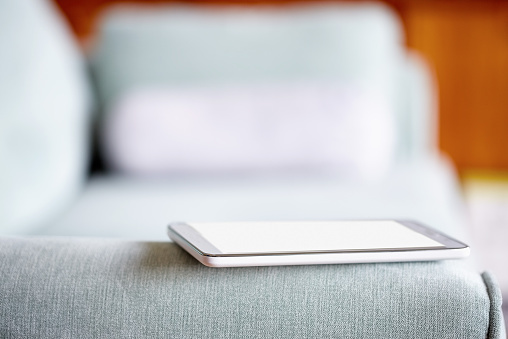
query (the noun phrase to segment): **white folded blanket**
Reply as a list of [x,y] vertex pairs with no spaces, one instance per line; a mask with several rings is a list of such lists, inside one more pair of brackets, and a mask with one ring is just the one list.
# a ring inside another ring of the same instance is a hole
[[106,117],[103,133],[103,144],[107,162],[120,171],[140,175],[156,175],[176,173],[209,173],[267,171],[329,171],[362,176],[376,176],[385,172],[392,162],[395,145],[395,122],[386,100],[377,92],[369,89],[330,83],[318,83],[298,84],[294,83],[192,88],[146,88],[128,93],[118,100]]

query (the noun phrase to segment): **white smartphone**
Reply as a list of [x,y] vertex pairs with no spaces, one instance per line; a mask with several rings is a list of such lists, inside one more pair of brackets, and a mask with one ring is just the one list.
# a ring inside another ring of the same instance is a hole
[[267,266],[382,262],[423,261],[464,258],[469,255],[469,247],[463,243],[429,227],[413,221],[389,220],[351,220],[350,221],[264,222],[187,223],[180,222],[172,223],[168,226],[168,236],[204,265],[214,267]]

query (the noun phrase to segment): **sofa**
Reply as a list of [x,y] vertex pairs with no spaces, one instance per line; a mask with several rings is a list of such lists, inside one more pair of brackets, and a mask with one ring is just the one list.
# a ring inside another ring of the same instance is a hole
[[[142,338],[146,337],[189,338],[505,338],[501,293],[493,276],[476,268],[474,240],[468,237],[466,215],[456,174],[450,161],[437,148],[437,91],[431,72],[423,59],[405,47],[402,25],[390,8],[373,3],[346,3],[259,8],[188,6],[119,6],[105,12],[90,52],[84,57],[55,7],[44,0],[3,1],[0,43],[11,47],[0,59],[8,77],[2,77],[1,153],[2,181],[0,223],[0,336],[7,338]],[[234,268],[205,268],[166,237],[166,225],[172,221],[224,221],[333,220],[341,219],[416,219],[471,244],[471,259],[427,262]],[[90,173],[89,163],[99,152],[105,165]]]

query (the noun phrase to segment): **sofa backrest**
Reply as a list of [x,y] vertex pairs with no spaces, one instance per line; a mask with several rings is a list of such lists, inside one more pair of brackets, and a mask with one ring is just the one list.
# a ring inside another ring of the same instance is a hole
[[393,88],[397,70],[403,55],[401,26],[395,16],[384,7],[376,5],[344,5],[309,6],[280,9],[249,9],[229,8],[223,9],[176,7],[152,10],[133,7],[120,7],[110,11],[104,18],[94,56],[94,65],[101,94],[108,102],[121,92],[134,87],[157,84],[173,85],[219,83],[234,83],[324,79],[365,84],[389,90]]
[[115,7],[106,13],[99,29],[99,35],[91,57],[99,95],[106,111],[125,93],[142,88],[162,86],[178,87],[292,82],[329,81],[376,91],[386,99],[396,122],[397,140],[396,156],[399,160],[417,157],[433,148],[433,120],[429,84],[426,80],[426,68],[407,55],[402,27],[398,18],[389,8],[379,4],[345,4],[313,6],[309,5],[279,8],[201,7],[138,7],[127,6]]

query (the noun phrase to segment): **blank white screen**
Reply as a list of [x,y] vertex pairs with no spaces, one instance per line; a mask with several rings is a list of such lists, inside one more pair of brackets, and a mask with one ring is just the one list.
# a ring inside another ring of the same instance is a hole
[[385,221],[331,221],[309,222],[246,222],[224,223],[193,223],[189,224],[213,245],[223,253],[263,253],[286,252],[324,251],[343,250],[416,248],[429,247],[444,247],[444,245],[397,222],[389,220]]

